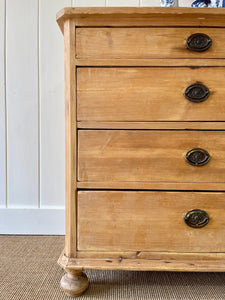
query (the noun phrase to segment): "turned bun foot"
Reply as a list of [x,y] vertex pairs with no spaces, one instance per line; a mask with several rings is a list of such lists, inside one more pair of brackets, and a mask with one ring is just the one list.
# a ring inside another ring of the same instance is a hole
[[60,283],[61,287],[66,294],[71,297],[77,297],[84,293],[88,286],[89,285],[87,275],[81,271],[69,270],[62,278]]

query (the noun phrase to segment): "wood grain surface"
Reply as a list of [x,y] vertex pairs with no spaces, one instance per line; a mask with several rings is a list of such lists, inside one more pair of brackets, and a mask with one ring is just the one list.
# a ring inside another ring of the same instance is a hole
[[76,154],[77,149],[76,136],[76,105],[75,98],[76,100],[75,85],[76,77],[75,70],[75,66],[71,60],[74,55],[75,47],[75,23],[71,20],[67,20],[64,24],[64,61],[65,65],[64,69],[65,79],[65,211],[66,215],[65,238],[65,251],[66,255],[71,256],[76,256],[76,227],[77,223],[76,218],[76,171],[77,167]]
[[[76,28],[76,58],[86,58],[123,59],[136,58],[134,59],[155,58],[221,58],[225,58],[225,42],[221,38],[225,33],[225,28],[178,28],[173,28]],[[208,35],[212,40],[212,46],[207,50],[203,52],[198,52],[187,49],[186,42],[189,36],[196,33],[203,33]]]
[[118,261],[122,259],[131,259],[154,260],[170,260],[174,261],[175,260],[179,261],[186,260],[198,260],[213,261],[225,260],[225,252],[206,252],[202,253],[192,252],[171,252],[163,251],[165,252],[159,251],[156,252],[152,251],[116,251],[112,252],[106,251],[90,251],[84,250],[86,251],[77,251],[77,258],[96,259],[117,259]]
[[92,128],[99,129],[162,129],[181,130],[179,129],[188,130],[194,129],[199,130],[225,130],[225,122],[212,122],[214,121],[208,122],[191,122],[185,121],[187,122],[178,121],[180,122],[164,121],[152,121],[148,122],[122,121],[121,122],[117,121],[111,122],[113,121],[95,121],[89,120],[91,121],[78,121],[77,124],[77,128],[82,129],[94,129]]
[[[151,67],[147,68],[78,68],[77,73],[77,117],[78,121],[86,120],[105,121],[209,121],[223,121],[225,118],[225,104],[224,100],[225,88],[224,84],[225,80],[225,68],[198,68],[194,69],[190,68],[170,68]],[[202,83],[209,89],[210,95],[208,99],[200,103],[195,103],[186,99],[184,95],[186,88],[195,83]]]
[[[121,181],[152,182],[180,182],[185,183],[189,182],[208,183],[225,183],[225,162],[224,158],[225,144],[225,136],[224,131],[189,131],[175,130],[173,131],[165,130],[80,130],[78,134],[78,181],[100,181],[117,182]],[[194,148],[202,148],[209,152],[211,159],[208,164],[199,167],[193,166],[187,163],[184,157],[187,151]]]
[[[171,258],[167,259],[137,259],[129,258],[123,259],[122,257],[116,258],[118,257],[109,258],[111,257],[104,257],[104,253],[102,258],[80,258],[66,257],[64,250],[59,257],[58,263],[62,268],[66,268],[68,270],[94,269],[101,270],[121,270],[154,271],[176,271],[185,272],[189,271],[202,272],[224,272],[225,261],[223,258],[213,259],[204,259],[205,256],[204,253],[199,253],[203,259],[199,258],[193,259],[184,255],[183,259],[179,260],[179,256],[182,256],[182,253],[177,253],[178,255],[176,259]],[[168,254],[169,258],[170,256],[169,252]]]
[[140,181],[96,181],[98,182],[92,181],[82,181],[84,182],[77,181],[77,189],[86,189],[91,190],[102,189],[131,190],[137,190],[137,186],[139,190],[170,190],[175,191],[173,190],[191,191],[195,190],[196,191],[225,191],[225,183],[217,183],[205,182],[201,183],[197,182],[173,182],[165,181],[167,182],[158,181],[160,182]]
[[[165,251],[169,252],[173,251],[184,252],[225,252],[225,242],[223,238],[225,233],[225,206],[224,193],[211,193],[157,192],[93,191],[80,191],[78,194],[78,250],[109,251]],[[208,213],[210,220],[206,226],[198,229],[187,226],[184,220],[185,213],[193,209],[200,209],[204,210]]]
[[76,26],[82,26],[86,27],[93,26],[135,26],[133,27],[142,26],[160,26],[158,27],[173,26],[178,27],[178,26],[217,27],[225,26],[225,21],[224,16],[225,12],[225,8],[203,8],[199,9],[188,7],[178,7],[180,8],[172,7],[171,8],[165,7],[109,7],[105,8],[101,7],[77,7],[75,8],[65,8],[59,11],[56,17],[58,23],[63,33],[63,25],[66,19],[71,19],[75,22]]
[[203,59],[199,58],[191,58],[175,59],[177,58],[169,59],[160,58],[134,59],[89,59],[83,58],[85,59],[80,59],[74,58],[74,63],[77,66],[94,66],[103,67],[107,66],[108,67],[117,66],[134,67],[136,66],[141,67],[156,66],[175,67],[173,66],[180,67],[185,67],[183,66],[192,67],[205,67],[209,66],[216,67],[220,67],[225,66],[225,60],[218,58]]

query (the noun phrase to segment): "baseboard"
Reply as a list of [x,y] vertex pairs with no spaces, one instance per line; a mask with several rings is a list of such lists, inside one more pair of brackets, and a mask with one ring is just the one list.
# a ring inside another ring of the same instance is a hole
[[0,234],[9,234],[32,235],[65,235],[65,211],[62,207],[62,209],[18,209],[2,208],[0,211]]

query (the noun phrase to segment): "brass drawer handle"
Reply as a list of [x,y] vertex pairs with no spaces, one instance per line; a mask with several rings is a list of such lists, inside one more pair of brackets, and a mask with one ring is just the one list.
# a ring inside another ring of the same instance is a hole
[[184,95],[189,101],[198,103],[204,101],[209,98],[210,93],[209,89],[204,85],[200,83],[196,83],[187,87],[184,93]]
[[199,148],[194,148],[190,150],[185,154],[185,158],[187,162],[191,165],[196,166],[202,166],[208,163],[210,159],[210,155],[206,150]]
[[187,212],[185,215],[184,219],[186,224],[191,227],[194,228],[201,228],[205,226],[209,223],[209,217],[207,213],[205,211],[197,209],[193,209],[193,210]]
[[212,43],[212,39],[207,35],[202,33],[197,33],[190,35],[187,39],[186,44],[187,48],[193,51],[200,52],[206,51],[207,50],[211,47]]

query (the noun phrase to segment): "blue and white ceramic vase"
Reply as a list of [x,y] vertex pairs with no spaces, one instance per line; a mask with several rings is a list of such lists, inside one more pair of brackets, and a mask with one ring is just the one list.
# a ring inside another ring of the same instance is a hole
[[174,5],[174,0],[160,0],[161,6],[164,7],[173,7]]
[[210,8],[211,7],[225,7],[225,0],[211,0]]
[[225,7],[225,0],[196,0],[192,3],[192,7]]
[[211,1],[209,0],[195,0],[192,4],[191,6],[194,7],[208,7]]

